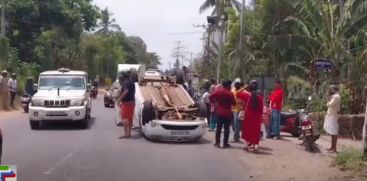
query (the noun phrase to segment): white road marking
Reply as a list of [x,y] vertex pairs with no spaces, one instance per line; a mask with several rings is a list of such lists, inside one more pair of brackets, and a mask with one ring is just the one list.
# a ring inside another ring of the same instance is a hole
[[56,165],[48,169],[48,170],[43,173],[47,175],[53,174],[52,173],[52,172],[66,161],[72,157],[73,155],[73,153],[70,153],[68,154],[58,162],[57,163]]

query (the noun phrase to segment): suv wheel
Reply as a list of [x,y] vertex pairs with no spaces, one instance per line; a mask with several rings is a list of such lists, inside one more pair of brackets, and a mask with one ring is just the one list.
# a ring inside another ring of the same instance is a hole
[[89,124],[89,116],[86,116],[82,121],[81,119],[79,123],[81,128],[86,129],[88,128]]
[[39,129],[40,125],[41,124],[37,121],[30,120],[30,126],[32,130],[34,130]]

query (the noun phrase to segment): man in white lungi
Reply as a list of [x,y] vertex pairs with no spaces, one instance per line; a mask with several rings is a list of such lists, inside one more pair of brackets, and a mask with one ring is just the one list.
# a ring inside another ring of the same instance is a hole
[[329,88],[329,94],[327,106],[328,108],[324,123],[324,130],[332,137],[331,146],[328,150],[329,152],[336,153],[337,151],[336,147],[337,143],[337,138],[339,130],[339,125],[338,121],[340,108],[341,103],[341,99],[338,86],[332,84]]

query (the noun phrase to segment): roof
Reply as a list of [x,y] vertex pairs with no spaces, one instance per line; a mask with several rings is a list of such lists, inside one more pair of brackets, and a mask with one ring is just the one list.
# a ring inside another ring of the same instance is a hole
[[57,70],[54,70],[50,71],[46,71],[41,73],[40,75],[55,75],[59,74],[66,75],[87,75],[87,72],[82,71],[78,71],[72,70],[64,72]]
[[118,64],[118,72],[124,71],[128,71],[132,68],[135,68],[138,72],[139,70],[139,68],[145,66],[141,64]]

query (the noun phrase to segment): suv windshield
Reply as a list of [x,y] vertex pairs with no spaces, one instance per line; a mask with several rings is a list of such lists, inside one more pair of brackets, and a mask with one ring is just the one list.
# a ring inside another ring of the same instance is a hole
[[84,76],[72,75],[44,75],[40,77],[39,84],[39,89],[41,90],[56,89],[58,88],[68,90],[85,90],[86,86]]

